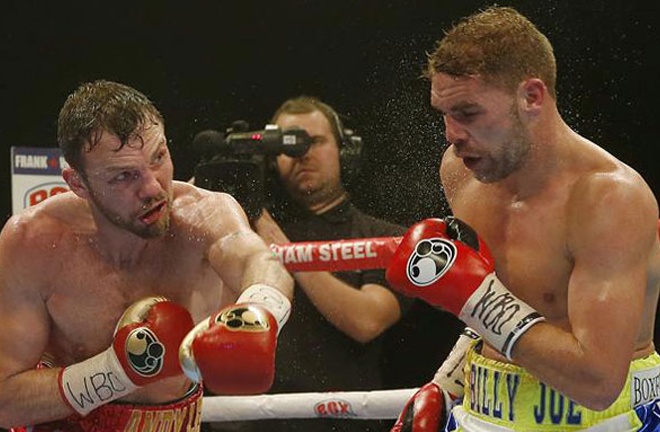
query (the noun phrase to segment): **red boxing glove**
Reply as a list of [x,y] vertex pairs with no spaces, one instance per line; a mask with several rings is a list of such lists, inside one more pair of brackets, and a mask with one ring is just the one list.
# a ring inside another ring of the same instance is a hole
[[396,289],[406,295],[419,298],[434,306],[438,306],[458,316],[470,296],[488,274],[495,270],[487,246],[468,226],[456,219],[447,218],[447,221],[440,219],[428,219],[413,225],[403,237],[386,271],[387,280]]
[[[269,390],[273,383],[275,367],[275,355],[278,330],[288,317],[290,306],[288,299],[276,289],[263,285],[254,285],[246,290],[236,303],[224,308],[197,325],[186,337],[180,347],[179,358],[184,371],[191,380],[199,382],[203,381],[205,387],[213,393],[239,395],[264,393]],[[249,302],[242,301],[249,298]]]
[[168,377],[178,375],[182,373],[177,354],[179,345],[194,324],[191,316],[185,308],[162,297],[148,297],[134,303],[124,312],[115,328],[113,345],[106,350],[91,358],[62,369],[59,378],[60,393],[65,401],[78,413],[84,415],[97,407],[130,393],[140,387]]
[[443,430],[455,401],[464,394],[464,368],[466,357],[466,353],[472,344],[479,336],[471,328],[465,328],[447,357],[436,373],[432,381],[420,388],[408,401],[390,432],[438,432]]
[[444,220],[430,219],[414,224],[402,239],[386,271],[386,276],[390,286],[406,295],[420,298],[433,306],[440,307],[452,313],[479,333],[487,341],[510,359],[513,346],[520,336],[533,325],[544,320],[535,310],[512,294],[497,278],[490,253],[486,245],[471,227],[457,219],[451,217]]
[[195,326],[190,314],[185,308],[162,297],[152,297],[137,302],[128,308],[119,320],[115,332],[113,347],[120,363],[131,381],[138,386],[143,386],[166,377],[182,374],[178,356],[178,349],[185,336]]
[[445,396],[439,386],[433,382],[429,382],[418,390],[408,401],[390,432],[439,432],[443,429],[448,417],[445,402]]

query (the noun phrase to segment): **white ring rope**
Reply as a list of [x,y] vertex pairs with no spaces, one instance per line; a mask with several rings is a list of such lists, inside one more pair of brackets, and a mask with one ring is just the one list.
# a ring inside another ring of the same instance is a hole
[[407,389],[347,392],[328,392],[277,394],[249,396],[205,396],[202,405],[202,422],[240,421],[266,419],[303,418],[331,418],[365,420],[370,419],[396,419],[409,399],[418,389]]

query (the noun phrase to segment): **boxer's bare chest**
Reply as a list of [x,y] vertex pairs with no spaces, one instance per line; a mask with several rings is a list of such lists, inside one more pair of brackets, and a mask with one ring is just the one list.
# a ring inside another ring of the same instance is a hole
[[222,281],[203,257],[202,251],[181,243],[159,244],[147,250],[134,262],[122,264],[111,263],[89,243],[89,245],[74,245],[64,252],[66,265],[53,277],[47,302],[48,312],[52,320],[50,350],[61,362],[78,361],[104,349],[111,343],[113,330],[118,319],[128,306],[141,298],[151,296],[162,296],[183,305],[191,311],[196,321],[219,308],[222,291]]
[[495,259],[498,276],[509,289],[539,310],[548,319],[562,321],[567,318],[567,290],[572,264],[567,248],[566,227],[566,201],[558,195],[549,194],[522,201],[504,200],[495,195],[479,194],[480,199],[469,199],[469,194],[465,194],[465,199],[458,200],[453,206],[455,216],[466,220],[486,241]]

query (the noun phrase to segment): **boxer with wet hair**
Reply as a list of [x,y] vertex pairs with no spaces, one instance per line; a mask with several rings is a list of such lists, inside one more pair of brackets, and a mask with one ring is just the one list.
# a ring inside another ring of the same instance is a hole
[[[229,195],[207,191],[174,179],[162,115],[145,95],[125,85],[104,80],[82,84],[66,100],[58,118],[58,142],[69,165],[62,174],[72,191],[55,196],[11,218],[0,234],[0,408],[0,425],[7,428],[27,425],[34,430],[149,430],[157,424],[169,424],[171,432],[200,430],[202,385],[217,393],[234,394],[263,393],[272,384],[277,333],[288,319],[293,286],[292,278],[251,227],[241,207]],[[51,367],[35,367],[47,357]]]
[[[649,186],[637,172],[566,125],[557,107],[555,58],[549,40],[525,17],[510,7],[491,7],[463,19],[448,31],[429,56],[428,75],[431,82],[431,104],[443,117],[448,147],[443,156],[439,175],[453,218],[420,221],[405,235],[386,274],[392,287],[454,314],[482,336],[466,350],[463,401],[454,407],[446,431],[609,431],[660,430],[659,394],[660,362],[653,341],[660,277],[660,245],[658,239],[658,204]],[[439,430],[422,421],[442,407],[435,403],[436,410],[411,411],[414,421],[398,423],[394,430],[424,432]]]

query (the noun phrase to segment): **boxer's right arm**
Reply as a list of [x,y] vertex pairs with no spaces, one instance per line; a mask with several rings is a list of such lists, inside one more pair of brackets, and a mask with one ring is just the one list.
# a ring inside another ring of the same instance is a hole
[[71,410],[59,396],[57,386],[56,371],[37,371],[33,370],[46,348],[50,325],[44,297],[40,288],[46,283],[42,279],[48,274],[52,277],[51,269],[46,263],[37,270],[36,265],[42,264],[40,248],[38,243],[33,241],[37,236],[29,230],[25,221],[25,215],[12,217],[5,225],[0,236],[0,325],[2,329],[0,333],[0,427],[8,428],[18,425],[61,418],[71,413]]
[[46,349],[51,326],[46,304],[48,282],[56,274],[54,267],[59,264],[45,258],[47,246],[41,238],[51,239],[43,233],[43,224],[27,223],[32,220],[24,213],[12,217],[5,225],[0,236],[0,325],[2,329],[0,333],[0,427],[10,428],[17,425],[32,424],[62,418],[72,413],[71,409],[60,397],[57,384],[57,370],[34,370]]
[[[141,387],[170,376],[182,374],[178,359],[178,348],[183,338],[193,326],[192,318],[186,308],[159,297],[150,297],[136,302],[127,309],[120,319],[115,330],[114,342],[108,349],[86,360],[62,368],[51,370],[28,371],[7,379],[5,388],[19,388],[19,394],[26,394],[23,390],[31,389],[47,394],[52,399],[50,404],[40,404],[21,398],[12,403],[2,397],[2,425],[7,427],[19,424],[33,424],[65,417],[74,411],[84,416],[95,408],[122,397]],[[52,391],[53,386],[57,388],[57,393]]]
[[[51,320],[46,305],[51,279],[57,275],[57,269],[62,265],[52,253],[52,236],[43,235],[43,224],[29,224],[32,228],[28,229],[22,218],[14,217],[5,226],[0,236],[0,324],[3,330],[0,334],[0,427],[9,428],[19,425],[34,424],[60,419],[71,415],[74,411],[61,392],[57,377],[63,372],[60,368],[34,370],[46,350],[51,327]],[[77,367],[71,366],[69,379],[74,381]],[[177,346],[172,351],[176,360]]]

